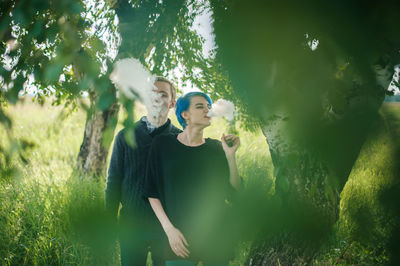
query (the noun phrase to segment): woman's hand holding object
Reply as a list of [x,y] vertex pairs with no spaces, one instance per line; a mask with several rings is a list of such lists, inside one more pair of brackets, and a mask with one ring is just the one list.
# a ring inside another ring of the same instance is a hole
[[240,144],[240,138],[237,136],[232,134],[228,134],[228,135],[223,134],[221,140],[222,146],[224,150],[227,155],[234,155],[236,152]]

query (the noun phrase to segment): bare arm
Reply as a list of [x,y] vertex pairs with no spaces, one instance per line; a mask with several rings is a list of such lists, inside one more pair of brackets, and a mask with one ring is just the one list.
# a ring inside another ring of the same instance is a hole
[[230,173],[230,182],[232,186],[233,187],[237,190],[241,189],[240,188],[241,182],[236,162],[236,158],[234,154],[232,157],[227,157]]
[[163,208],[162,204],[158,198],[148,198],[151,206],[158,219],[162,226],[168,238],[170,246],[173,252],[178,256],[184,258],[188,257],[190,253],[186,246],[189,246],[184,236],[178,229],[173,226]]
[[[224,134],[221,139],[222,145],[228,162],[230,174],[230,184],[237,190],[239,190],[241,183],[236,161],[236,152],[240,144],[240,138],[234,135],[226,135]],[[234,145],[230,146],[227,143],[228,140]]]

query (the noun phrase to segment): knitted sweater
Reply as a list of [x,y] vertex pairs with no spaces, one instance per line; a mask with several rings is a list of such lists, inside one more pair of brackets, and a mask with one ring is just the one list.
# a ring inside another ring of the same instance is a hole
[[121,219],[130,217],[141,220],[154,216],[150,206],[146,198],[142,196],[148,155],[154,137],[163,134],[177,134],[182,131],[172,125],[169,119],[164,125],[156,129],[150,133],[146,125],[146,122],[142,119],[136,123],[135,132],[136,146],[133,148],[128,145],[124,136],[125,129],[121,130],[117,135],[114,144],[108,172],[107,185],[105,192],[105,197],[106,209],[113,217],[117,217],[120,202],[122,205],[120,216]]

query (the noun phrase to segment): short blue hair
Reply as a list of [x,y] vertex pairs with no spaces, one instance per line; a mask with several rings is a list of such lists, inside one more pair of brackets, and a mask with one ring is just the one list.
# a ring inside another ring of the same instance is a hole
[[189,109],[190,103],[192,98],[196,96],[200,96],[206,99],[210,105],[212,105],[212,101],[210,97],[206,94],[205,93],[196,91],[197,92],[191,92],[187,93],[183,96],[180,97],[177,101],[175,107],[175,111],[177,118],[178,121],[181,125],[184,130],[186,126],[186,122],[185,120],[182,116],[182,112],[186,111]]

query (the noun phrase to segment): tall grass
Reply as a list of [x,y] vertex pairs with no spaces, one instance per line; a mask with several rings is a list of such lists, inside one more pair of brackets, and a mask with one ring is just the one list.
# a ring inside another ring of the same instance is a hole
[[[119,251],[115,232],[103,210],[104,200],[105,177],[97,181],[81,176],[73,170],[76,158],[83,136],[86,115],[81,109],[66,115],[62,108],[46,105],[42,107],[32,103],[22,105],[12,106],[7,110],[13,119],[13,134],[17,137],[24,137],[33,141],[36,145],[28,151],[29,163],[25,165],[17,158],[12,162],[20,168],[20,175],[11,180],[0,180],[0,265],[119,265]],[[385,225],[388,218],[379,204],[379,194],[382,188],[389,186],[394,182],[394,174],[389,169],[396,163],[390,155],[391,141],[386,131],[377,131],[365,144],[342,194],[341,209],[341,217],[338,226],[340,233],[336,243],[316,260],[315,264],[375,264],[384,263],[387,259],[384,247],[376,248],[377,244],[387,239],[389,232]],[[239,173],[248,184],[256,180],[263,183],[268,187],[273,183],[273,168],[266,141],[260,131],[253,133],[238,129],[241,140],[241,146],[237,152]],[[219,139],[228,126],[223,119],[214,119],[212,126],[205,130],[205,136]],[[248,253],[249,243],[241,243],[238,248],[236,258],[230,265],[243,265]],[[360,230],[370,230],[370,238],[365,239],[358,238]],[[360,222],[354,213],[361,213],[370,222],[366,228],[364,221]],[[4,130],[0,126],[0,143],[7,145]],[[136,119],[143,115],[144,109],[139,104],[136,108]],[[390,107],[394,113],[400,122],[400,108]],[[400,125],[391,122],[391,128],[398,130]],[[170,116],[175,125],[178,125],[172,112]],[[123,127],[119,123],[116,132]]]
[[[83,136],[86,115],[81,109],[68,114],[61,108],[48,105],[41,106],[28,102],[22,105],[12,106],[7,110],[13,120],[13,134],[17,137],[23,137],[33,141],[36,145],[27,152],[28,164],[24,164],[16,158],[14,162],[20,170],[19,175],[11,180],[0,180],[0,257],[2,265],[119,265],[119,249],[115,237],[116,233],[103,212],[105,177],[98,182],[73,171],[76,158]],[[240,131],[242,143],[238,153],[238,167],[244,180],[256,174],[265,179],[271,179],[272,165],[265,140],[260,132],[252,133]],[[206,137],[220,138],[227,125],[222,119],[216,119],[213,124],[205,133]],[[244,258],[246,249],[242,248],[234,265],[240,265]],[[136,111],[136,117],[143,115],[144,108],[138,104]],[[5,142],[4,129],[0,128],[0,141]],[[175,125],[178,125],[172,112],[170,116]],[[119,123],[116,132],[123,127]],[[124,114],[120,113],[121,120]]]
[[[0,189],[1,206],[0,211],[0,257],[3,265],[85,265],[90,264],[94,265],[101,261],[107,264],[116,264],[118,260],[118,253],[109,251],[107,258],[99,258],[96,247],[89,245],[84,237],[78,235],[83,216],[90,210],[100,214],[104,204],[104,182],[94,182],[88,179],[81,179],[73,170],[75,160],[83,134],[85,115],[82,111],[77,111],[66,117],[61,108],[54,107],[47,105],[41,107],[34,104],[26,104],[8,108],[8,112],[13,116],[13,134],[17,137],[25,137],[35,142],[35,147],[29,150],[27,156],[30,162],[26,165],[15,159],[15,163],[19,166],[20,174],[10,182],[1,180]],[[5,133],[0,131],[0,138]]]
[[341,194],[340,214],[335,237],[336,242],[326,254],[322,254],[321,258],[326,264],[347,265],[383,265],[389,262],[389,255],[387,249],[389,240],[392,233],[395,216],[387,212],[387,208],[382,203],[382,196],[398,183],[397,179],[400,175],[398,167],[399,163],[395,155],[400,145],[395,141],[400,135],[400,104],[385,104],[380,111],[380,118],[372,126],[368,136],[353,167],[348,180]]

